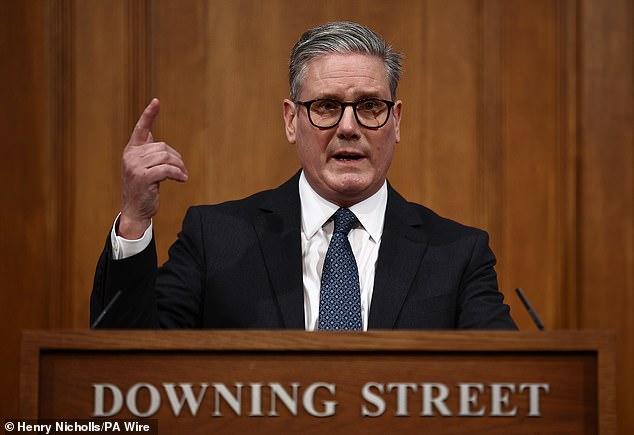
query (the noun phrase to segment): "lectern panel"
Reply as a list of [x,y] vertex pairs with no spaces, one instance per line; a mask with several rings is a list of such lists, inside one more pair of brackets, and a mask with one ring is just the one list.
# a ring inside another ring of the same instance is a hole
[[614,388],[611,334],[599,334],[586,339],[580,333],[536,334],[505,332],[450,333],[388,332],[361,334],[319,334],[300,332],[129,332],[127,337],[120,331],[68,335],[25,340],[22,401],[25,417],[45,419],[158,419],[159,433],[219,434],[254,433],[269,434],[292,433],[372,434],[399,433],[574,434],[613,433]]
[[[41,358],[40,417],[90,418],[96,415],[127,419],[138,415],[158,419],[161,432],[216,433],[323,433],[324,425],[335,425],[338,433],[389,433],[396,428],[402,433],[464,433],[465,428],[491,434],[528,433],[552,434],[597,432],[597,357],[587,353],[561,354],[430,352],[338,352],[260,352],[256,354],[241,352],[188,352],[181,356],[162,352],[127,352],[123,355],[80,352],[46,352]],[[121,406],[115,406],[114,397],[121,394]],[[187,393],[195,406],[182,401]],[[448,428],[449,419],[456,422],[454,431]],[[170,399],[170,390],[179,400]]]

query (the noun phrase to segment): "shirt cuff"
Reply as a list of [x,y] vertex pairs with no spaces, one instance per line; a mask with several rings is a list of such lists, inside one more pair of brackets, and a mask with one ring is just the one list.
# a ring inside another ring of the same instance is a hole
[[120,212],[115,219],[111,232],[110,238],[112,247],[112,260],[120,260],[131,257],[139,253],[149,246],[152,239],[152,231],[153,225],[151,220],[149,225],[140,239],[134,240],[129,240],[117,235],[116,230],[118,226],[118,221],[120,216]]

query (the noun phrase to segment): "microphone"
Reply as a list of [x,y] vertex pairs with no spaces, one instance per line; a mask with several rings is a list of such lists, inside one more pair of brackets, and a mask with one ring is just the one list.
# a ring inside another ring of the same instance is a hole
[[523,304],[530,315],[535,324],[539,330],[544,330],[544,326],[540,319],[528,301],[521,288],[515,288],[516,291]]
[[95,321],[91,324],[90,329],[95,329],[99,324],[102,320],[105,315],[112,307],[123,291],[119,290],[118,290],[113,297],[100,314]]

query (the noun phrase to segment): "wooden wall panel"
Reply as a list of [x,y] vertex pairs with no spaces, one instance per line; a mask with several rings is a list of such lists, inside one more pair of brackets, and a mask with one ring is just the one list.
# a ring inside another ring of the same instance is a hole
[[126,16],[127,10],[125,1],[105,2],[79,2],[74,3],[75,13],[73,26],[75,37],[72,45],[74,76],[73,100],[74,108],[72,163],[72,176],[75,181],[73,188],[73,212],[70,224],[72,237],[71,263],[66,266],[71,270],[71,279],[68,285],[72,288],[71,326],[82,328],[88,325],[89,296],[92,280],[90,265],[94,268],[95,260],[103,246],[108,230],[119,208],[120,200],[120,161],[123,147],[127,141],[128,132],[123,127],[131,122],[123,119],[128,104],[126,34]]
[[[502,2],[501,42],[503,123],[501,129],[503,147],[501,159],[502,183],[499,190],[503,227],[500,236],[502,249],[497,252],[501,260],[502,287],[509,293],[515,287],[523,287],[548,328],[565,326],[557,323],[561,286],[560,272],[562,255],[561,242],[562,229],[558,218],[565,203],[560,202],[561,187],[558,176],[560,158],[557,122],[561,106],[558,100],[558,65],[561,60],[557,57],[557,10],[554,2],[546,0],[529,2]],[[517,317],[523,327],[531,326],[520,306],[516,305]]]
[[0,417],[17,416],[20,333],[22,329],[48,328],[53,326],[55,292],[59,291],[59,264],[54,258],[61,236],[58,232],[57,205],[58,191],[56,166],[50,164],[59,162],[55,145],[50,140],[49,134],[51,130],[49,99],[50,95],[49,70],[51,42],[48,37],[49,4],[43,0],[26,4],[21,2],[0,2],[0,56],[2,60],[0,71],[0,130],[4,136],[0,148],[0,171],[4,179],[0,191],[0,243],[2,255],[0,262],[0,330],[2,335],[0,385]]
[[120,204],[120,157],[134,123],[151,97],[160,97],[163,107],[154,127],[155,138],[167,141],[182,153],[191,174],[188,184],[163,183],[160,212],[155,221],[160,261],[164,261],[188,205],[235,199],[279,184],[299,169],[294,148],[285,141],[280,101],[288,95],[287,62],[291,47],[304,29],[332,20],[357,20],[375,29],[405,55],[405,71],[398,93],[404,102],[403,133],[388,178],[410,200],[423,203],[443,215],[488,230],[499,261],[500,285],[521,328],[534,328],[511,290],[522,285],[549,328],[613,328],[619,332],[619,371],[627,388],[620,388],[620,427],[634,431],[634,418],[624,411],[634,403],[632,368],[634,364],[632,182],[632,0],[617,0],[607,5],[598,0],[470,0],[446,2],[441,0],[292,2],[288,0],[218,2],[203,0],[143,0],[127,1],[31,0],[24,2],[3,2],[0,11],[2,57],[11,59],[0,72],[3,94],[0,123],[9,138],[2,146],[2,169],[11,181],[2,187],[2,200],[15,214],[2,213],[2,275],[10,277],[0,294],[0,328],[9,331],[9,350],[2,354],[13,372],[0,378],[0,409],[16,410],[17,337],[21,328],[86,326],[94,265]]
[[[206,178],[207,196],[215,201],[244,197],[258,190],[274,187],[289,178],[297,169],[294,148],[287,143],[282,124],[282,100],[288,96],[287,74],[288,42],[292,37],[292,26],[284,25],[289,19],[290,11],[284,9],[284,4],[279,2],[258,2],[240,1],[235,6],[218,3],[209,4],[207,10],[208,26],[206,55],[209,60],[206,81],[210,84],[204,97],[209,101],[221,102],[209,107],[208,128],[208,139],[218,151],[209,155],[209,170]],[[236,162],[233,168],[236,177],[232,180],[224,176],[226,161]],[[230,54],[237,51],[243,54],[237,57]],[[261,17],[257,20],[248,17]]]
[[[206,17],[206,3],[201,1],[190,1],[187,8],[181,7],[182,3],[173,1],[151,3],[152,44],[150,53],[152,82],[151,97],[158,97],[161,101],[161,111],[155,125],[155,138],[167,142],[181,153],[190,173],[190,180],[185,184],[170,182],[161,184],[161,201],[160,210],[155,220],[159,261],[164,262],[167,248],[174,241],[188,205],[210,202],[206,197],[208,191],[205,180],[208,169],[206,156],[217,152],[216,139],[210,140],[206,133],[209,125],[209,107],[214,104],[206,99],[207,90],[215,81],[206,82],[207,72],[206,34],[208,25]],[[215,126],[215,131],[223,131],[224,127]]]
[[[478,119],[480,52],[478,2],[428,2],[425,12],[425,18],[422,24],[425,34],[424,69],[414,68],[406,72],[416,81],[421,80],[424,91],[417,95],[403,94],[405,109],[409,106],[424,106],[424,112],[420,118],[408,119],[411,124],[421,119],[424,126],[421,136],[407,138],[413,143],[407,143],[410,149],[421,147],[422,153],[419,159],[404,152],[401,158],[414,161],[410,173],[398,173],[400,179],[419,186],[422,193],[416,201],[423,202],[441,214],[471,225],[482,224],[476,221],[477,210],[476,193],[477,184],[473,182],[478,172]],[[405,54],[410,53],[408,47],[402,47]]]
[[581,17],[580,88],[579,120],[580,130],[579,229],[579,262],[580,324],[581,328],[610,329],[617,331],[618,374],[617,393],[618,397],[619,433],[634,433],[634,422],[632,411],[634,404],[634,169],[634,140],[633,136],[634,112],[633,59],[634,46],[632,24],[634,20],[634,2],[625,0],[611,2],[609,8],[603,7],[599,2],[581,1],[580,13]]

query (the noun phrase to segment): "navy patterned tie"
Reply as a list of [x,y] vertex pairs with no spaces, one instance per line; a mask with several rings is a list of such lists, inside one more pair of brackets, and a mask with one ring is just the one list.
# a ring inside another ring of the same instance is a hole
[[350,231],[359,222],[353,212],[345,208],[340,208],[334,215],[334,230],[324,262],[321,281],[318,330],[362,330],[359,276],[357,265],[347,236]]

